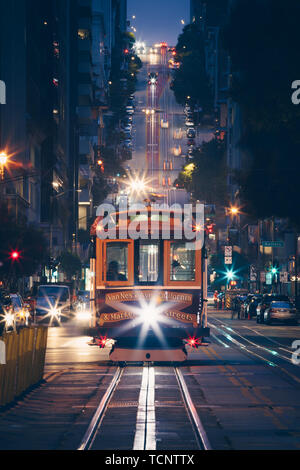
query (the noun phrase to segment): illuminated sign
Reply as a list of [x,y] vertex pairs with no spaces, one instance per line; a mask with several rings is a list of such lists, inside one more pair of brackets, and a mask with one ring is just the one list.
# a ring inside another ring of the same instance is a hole
[[[131,312],[116,312],[112,313],[102,313],[99,320],[99,326],[103,326],[106,323],[113,323],[128,320],[134,320],[139,318],[139,315]],[[197,328],[197,318],[196,314],[192,314],[186,313],[179,311],[175,310],[173,311],[168,311],[161,313],[161,315],[174,320],[186,323],[192,323]]]
[[[146,292],[148,291],[123,291],[125,292],[110,293],[106,294],[105,298],[105,302],[111,305],[112,302],[133,301],[139,301],[142,296],[146,300],[150,301],[153,297],[153,291]],[[156,297],[158,301],[175,302],[179,302],[185,304],[192,304],[192,294],[187,294],[165,291],[157,293]]]

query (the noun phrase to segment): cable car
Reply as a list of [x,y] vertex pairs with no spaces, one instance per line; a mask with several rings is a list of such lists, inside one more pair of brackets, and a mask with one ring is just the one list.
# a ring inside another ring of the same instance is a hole
[[[114,344],[110,353],[110,359],[114,361],[185,361],[187,357],[186,346],[199,347],[209,335],[207,324],[207,263],[204,246],[191,244],[185,237],[180,219],[175,212],[170,214],[152,204],[143,212],[138,214],[134,211],[118,212],[110,215],[115,233],[113,239],[104,237],[103,217],[97,217],[91,229],[92,240],[94,248],[91,263],[92,280],[91,295],[92,320],[90,333],[99,346],[104,347],[111,339]],[[139,238],[132,236],[132,225],[138,230]]]

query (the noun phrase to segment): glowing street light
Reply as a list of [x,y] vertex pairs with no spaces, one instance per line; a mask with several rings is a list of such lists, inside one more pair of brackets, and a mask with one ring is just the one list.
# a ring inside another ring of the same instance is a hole
[[8,155],[4,151],[0,153],[0,176],[2,180],[4,177],[4,169],[8,161]]
[[229,210],[230,214],[233,215],[238,215],[239,213],[239,208],[232,206]]
[[127,192],[130,196],[132,198],[136,198],[136,196],[142,197],[144,198],[147,194],[149,190],[149,180],[146,179],[145,174],[140,174],[136,173],[132,174],[128,171],[126,177],[129,180],[125,183],[127,187]]
[[8,157],[6,153],[5,152],[1,152],[0,155],[0,165],[5,165],[7,163]]
[[235,280],[233,279],[237,277],[236,276],[233,270],[228,270],[226,273],[226,277],[228,281],[229,282],[233,280]]
[[131,190],[136,192],[140,191],[144,191],[146,187],[145,181],[137,179],[132,181],[131,180],[130,186]]

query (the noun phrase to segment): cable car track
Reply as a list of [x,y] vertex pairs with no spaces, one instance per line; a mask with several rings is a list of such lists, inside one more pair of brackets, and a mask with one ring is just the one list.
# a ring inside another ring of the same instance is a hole
[[[142,368],[142,376],[137,409],[134,439],[132,450],[156,450],[156,435],[155,396],[155,368],[150,362]],[[106,415],[115,394],[121,381],[127,366],[118,367],[109,386],[103,396],[93,416],[82,440],[77,450],[86,450],[97,449],[94,445],[97,434],[105,431],[102,427],[103,420]],[[192,399],[182,372],[179,367],[171,366],[170,370],[176,378],[177,385],[180,392],[181,400],[193,430],[197,447],[201,450],[212,450],[211,446],[195,405]]]
[[[290,372],[277,361],[281,360],[287,362],[293,365],[291,360],[285,356],[253,342],[239,333],[235,330],[226,326],[217,326],[213,323],[209,321],[208,325],[212,328],[224,338],[224,341],[222,340],[214,334],[211,335],[217,342],[221,343],[225,347],[231,346],[239,349],[246,354],[259,359],[267,366],[279,371],[284,375],[288,377],[298,384],[300,383],[300,379]],[[240,341],[236,338],[234,336],[240,337]],[[263,356],[264,353],[267,357]],[[244,343],[240,342],[244,340]]]

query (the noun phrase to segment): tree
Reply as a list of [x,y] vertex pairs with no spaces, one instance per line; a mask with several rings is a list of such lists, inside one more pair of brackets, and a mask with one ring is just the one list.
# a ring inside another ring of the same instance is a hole
[[185,188],[188,192],[192,192],[194,199],[203,201],[208,204],[218,204],[222,206],[226,206],[228,201],[227,188],[227,176],[225,154],[225,146],[222,140],[214,139],[206,143],[196,150],[191,161],[179,175],[178,179],[174,182],[180,187]]
[[60,268],[66,275],[68,280],[70,280],[75,276],[80,273],[81,267],[82,267],[81,263],[80,258],[76,255],[67,251],[65,251],[60,255],[59,260],[59,264]]
[[188,101],[193,108],[196,104],[203,109],[204,114],[212,110],[212,95],[209,80],[206,73],[205,64],[204,42],[203,37],[196,24],[190,24],[183,29],[183,33],[179,36],[176,48],[176,55],[175,59],[179,64],[179,68],[175,71],[171,87],[174,92],[177,102],[183,105]]
[[0,204],[0,218],[1,222],[0,229],[0,278],[9,284],[13,284],[19,279],[23,277],[28,277],[36,273],[39,268],[45,264],[48,258],[47,241],[42,232],[31,225],[22,224],[13,217],[5,204]]
[[233,73],[232,98],[240,105],[243,118],[243,134],[240,144],[249,162],[248,167],[236,175],[237,180],[241,187],[240,196],[247,212],[259,218],[272,216],[287,217],[300,229],[300,212],[294,208],[299,195],[298,188],[299,184],[300,164],[299,154],[300,150],[300,107],[291,103],[291,83],[300,77],[299,61],[295,60],[298,55],[298,24],[300,13],[300,3],[296,0],[288,0],[284,2],[277,0],[239,0],[232,9],[229,23],[223,34],[232,60]]

